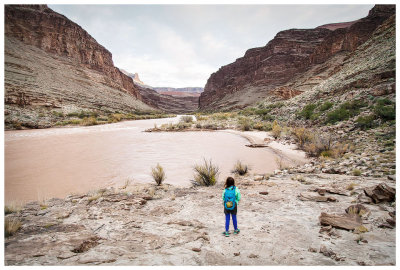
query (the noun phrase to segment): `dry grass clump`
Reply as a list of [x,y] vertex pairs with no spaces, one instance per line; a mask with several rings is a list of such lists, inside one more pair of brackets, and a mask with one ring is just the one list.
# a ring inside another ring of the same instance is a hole
[[11,217],[13,218],[7,217],[5,219],[5,237],[11,236],[12,235],[18,231],[21,227],[22,225],[21,221],[17,218]]
[[157,164],[157,165],[154,169],[153,167],[151,173],[153,178],[157,184],[157,185],[161,185],[161,184],[165,179],[166,178],[164,170],[162,166],[158,163]]
[[357,169],[354,169],[352,172],[353,175],[356,176],[360,176],[361,174],[361,170]]
[[8,204],[4,206],[5,214],[5,215],[21,211],[22,208],[23,207],[15,202],[11,202],[9,203]]
[[194,176],[194,180],[191,180],[192,184],[196,186],[212,186],[216,184],[219,173],[219,168],[217,165],[213,165],[211,160],[207,162],[206,158],[205,160],[204,158],[204,164],[202,165],[197,165],[197,163],[194,167],[195,174]]
[[249,166],[248,166],[244,164],[240,161],[237,161],[235,165],[234,166],[233,170],[231,172],[235,174],[238,174],[242,176],[246,174],[247,174],[250,169]]
[[355,183],[351,183],[345,188],[350,191],[353,190],[356,185]]
[[189,115],[183,115],[185,116],[181,116],[180,121],[186,123],[192,123],[193,121],[193,117]]

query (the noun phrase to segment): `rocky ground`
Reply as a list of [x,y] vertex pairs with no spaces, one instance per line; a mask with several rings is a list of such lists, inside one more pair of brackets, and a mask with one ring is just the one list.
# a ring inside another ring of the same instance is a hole
[[[14,235],[5,238],[5,265],[12,265],[395,265],[395,206],[393,189],[395,182],[391,179],[319,173],[293,173],[284,169],[269,177],[264,175],[234,176],[243,198],[239,204],[238,223],[242,233],[225,238],[222,234],[224,227],[224,217],[221,196],[223,188],[221,179],[214,187],[179,188],[169,185],[137,184],[125,187],[105,189],[83,195],[71,195],[64,199],[52,199],[45,202],[33,202],[24,206],[22,210],[6,215],[6,219],[18,219],[23,225]],[[379,189],[372,189],[383,182]]]

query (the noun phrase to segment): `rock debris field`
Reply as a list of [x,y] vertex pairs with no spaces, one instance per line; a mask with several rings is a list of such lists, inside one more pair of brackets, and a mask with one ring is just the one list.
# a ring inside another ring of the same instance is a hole
[[[395,182],[389,179],[326,174],[294,174],[278,172],[271,176],[253,175],[235,178],[243,196],[238,209],[238,224],[241,231],[240,235],[223,236],[224,218],[221,194],[223,189],[222,180],[212,187],[180,188],[165,184],[158,186],[151,184],[133,184],[125,187],[104,189],[84,195],[71,195],[64,199],[52,199],[47,201],[27,203],[20,211],[5,215],[7,219],[18,219],[22,225],[18,231],[5,239],[5,265],[226,265],[395,265]],[[231,223],[230,230],[234,231]]]

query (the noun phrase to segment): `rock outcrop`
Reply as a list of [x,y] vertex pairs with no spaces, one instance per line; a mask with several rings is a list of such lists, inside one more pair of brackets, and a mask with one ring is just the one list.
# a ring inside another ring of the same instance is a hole
[[114,66],[111,53],[102,46],[81,27],[64,16],[53,11],[45,5],[5,5],[5,121],[7,126],[14,123],[28,127],[47,127],[53,124],[47,116],[57,113],[62,113],[66,114],[83,110],[106,112],[124,112],[147,111],[156,110],[143,102],[138,88],[131,79]]
[[[337,66],[359,46],[369,39],[376,28],[395,13],[395,5],[376,5],[369,13],[367,17],[353,22],[327,25],[311,29],[292,29],[280,32],[264,47],[249,49],[243,57],[228,65],[222,67],[216,72],[211,75],[200,98],[200,109],[207,110],[213,110],[244,107],[254,103],[270,95],[275,95],[283,99],[291,98],[303,92],[304,90],[284,86],[299,76],[312,69],[327,69],[331,67],[324,67],[324,63],[332,58],[337,57]],[[339,70],[332,69],[330,75]]]
[[83,66],[103,73],[119,85],[126,91],[135,97],[141,99],[138,90],[133,83],[131,79],[114,66],[111,53],[101,45],[83,29],[78,25],[64,16],[53,11],[45,5],[5,5],[5,36],[15,38],[26,44],[35,46],[47,52],[72,59],[76,62]]

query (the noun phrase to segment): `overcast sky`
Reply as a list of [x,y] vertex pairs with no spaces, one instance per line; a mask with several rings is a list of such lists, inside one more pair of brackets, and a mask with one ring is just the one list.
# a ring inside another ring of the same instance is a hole
[[373,5],[215,5],[62,5],[48,5],[54,10],[64,15],[81,26],[101,44],[112,53],[115,66],[126,70],[132,73],[137,72],[144,83],[157,87],[163,86],[176,87],[204,87],[211,73],[243,56],[246,50],[250,48],[265,46],[279,31],[295,28],[312,28],[329,23],[352,21],[366,16]]

